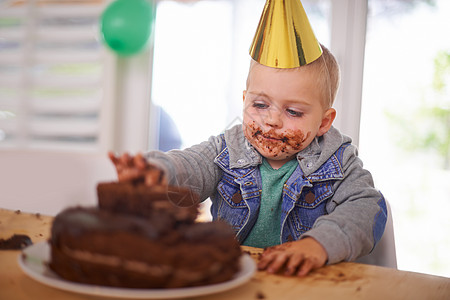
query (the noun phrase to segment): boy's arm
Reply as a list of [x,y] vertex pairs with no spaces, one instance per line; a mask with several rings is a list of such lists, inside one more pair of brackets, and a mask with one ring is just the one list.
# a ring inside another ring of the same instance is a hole
[[361,256],[369,254],[383,234],[387,218],[387,213],[386,204],[383,196],[374,186],[372,176],[367,170],[363,169],[362,161],[357,156],[357,152],[356,147],[350,146],[345,150],[343,161],[344,179],[336,183],[333,188],[334,194],[331,199],[327,204],[327,209],[328,215],[321,216],[316,221],[312,229],[304,234],[301,238],[308,237],[312,237],[322,245],[328,252],[328,264],[344,261],[352,261]]
[[164,170],[168,181],[168,184],[182,186],[190,188],[193,192],[200,196],[201,201],[208,198],[214,193],[217,183],[221,176],[221,172],[219,168],[213,161],[222,149],[222,140],[220,136],[210,138],[206,141],[183,150],[172,150],[168,152],[152,151],[144,154],[149,163],[153,164]]
[[362,162],[356,155],[356,148],[350,146],[344,156],[343,165],[345,175],[343,180],[335,184],[333,198],[328,202],[327,209],[329,214],[318,218],[311,230],[303,234],[299,240],[268,248],[262,255],[258,267],[274,273],[284,268],[285,274],[290,275],[295,273],[300,276],[304,276],[312,270],[320,267],[327,263],[335,263],[345,260],[350,261],[369,253],[381,237],[385,226],[387,214],[385,201],[381,193],[373,187],[373,181],[370,173],[362,168]]

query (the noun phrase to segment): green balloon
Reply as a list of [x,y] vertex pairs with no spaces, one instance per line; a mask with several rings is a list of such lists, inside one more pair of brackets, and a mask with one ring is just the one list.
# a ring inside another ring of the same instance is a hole
[[120,55],[132,55],[142,50],[147,46],[153,27],[153,22],[154,10],[153,5],[149,4],[146,0],[116,0],[106,8],[101,17],[101,30],[104,41],[113,51]]

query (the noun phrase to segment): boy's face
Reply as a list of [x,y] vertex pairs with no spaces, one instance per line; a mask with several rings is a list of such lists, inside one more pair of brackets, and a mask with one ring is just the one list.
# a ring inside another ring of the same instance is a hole
[[250,71],[247,89],[244,93],[244,104],[243,127],[246,138],[268,161],[275,168],[279,168],[286,162],[294,158],[297,153],[308,146],[316,136],[320,136],[327,132],[331,126],[336,113],[333,108],[324,108],[323,104],[322,93],[317,84],[316,72],[310,68],[301,68],[285,70],[280,70],[255,63]]

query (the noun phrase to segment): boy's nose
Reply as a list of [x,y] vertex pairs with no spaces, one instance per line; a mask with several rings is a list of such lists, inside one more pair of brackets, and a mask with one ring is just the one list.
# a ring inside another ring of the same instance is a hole
[[281,128],[283,124],[282,121],[281,117],[281,113],[277,110],[271,110],[267,115],[265,119],[265,123],[269,126],[277,128]]

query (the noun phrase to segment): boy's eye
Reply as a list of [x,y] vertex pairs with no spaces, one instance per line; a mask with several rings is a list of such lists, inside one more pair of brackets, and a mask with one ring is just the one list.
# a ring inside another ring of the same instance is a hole
[[254,102],[252,106],[259,109],[264,109],[268,107],[268,105],[264,103],[258,102]]
[[297,117],[302,117],[303,115],[303,113],[302,112],[291,109],[286,109],[286,111],[290,116]]

